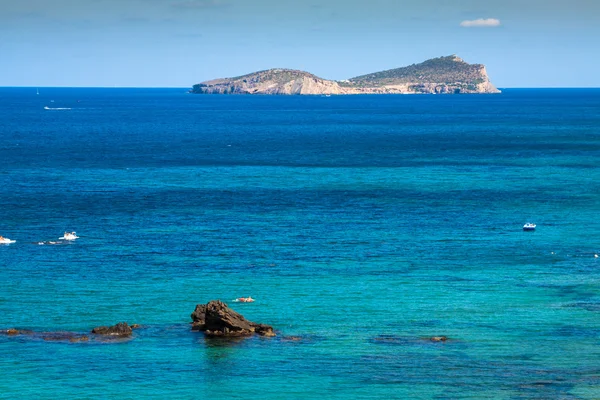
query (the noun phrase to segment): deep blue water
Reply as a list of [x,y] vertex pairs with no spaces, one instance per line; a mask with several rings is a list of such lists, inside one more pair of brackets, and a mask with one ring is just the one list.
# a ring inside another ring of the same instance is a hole
[[[587,399],[600,399],[600,258],[600,158],[600,90],[505,90],[502,95],[293,97],[201,96],[186,94],[184,89],[70,89],[0,88],[0,234],[18,242],[0,246],[0,328],[88,332],[95,326],[125,321],[144,325],[130,341],[119,343],[66,343],[0,335],[0,398],[210,398]],[[194,305],[220,298],[252,320],[274,325],[279,337],[228,342],[208,340],[188,328]],[[66,230],[76,230],[81,239],[67,245],[38,245],[38,241],[55,241]],[[230,303],[233,298],[250,295],[258,300],[251,304]],[[447,334],[447,343],[432,343],[427,337]],[[536,232],[521,231],[527,221],[538,223]]]

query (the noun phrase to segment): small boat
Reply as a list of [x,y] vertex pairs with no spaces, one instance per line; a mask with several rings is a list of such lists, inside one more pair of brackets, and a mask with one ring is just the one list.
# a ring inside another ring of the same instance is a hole
[[63,236],[58,239],[61,240],[65,240],[72,241],[80,237],[76,236],[76,232],[72,231],[74,232],[65,232]]
[[523,226],[523,230],[526,231],[531,231],[535,230],[536,226],[536,224],[531,223],[527,223]]
[[17,242],[15,240],[11,240],[2,236],[0,236],[0,244],[9,244]]
[[255,300],[251,297],[250,296],[246,298],[242,297],[235,299],[234,302],[254,302]]

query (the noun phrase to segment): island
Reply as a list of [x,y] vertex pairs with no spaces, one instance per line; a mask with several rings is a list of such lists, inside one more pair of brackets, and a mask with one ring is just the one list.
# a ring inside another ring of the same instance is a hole
[[289,69],[273,69],[260,71],[237,77],[210,80],[194,85],[190,92],[197,94],[256,94],[279,95],[338,95],[361,94],[452,94],[475,93],[501,93],[490,81],[485,66],[481,64],[470,64],[455,55],[432,59],[405,67],[358,76],[350,79],[338,81],[324,79],[304,71]]

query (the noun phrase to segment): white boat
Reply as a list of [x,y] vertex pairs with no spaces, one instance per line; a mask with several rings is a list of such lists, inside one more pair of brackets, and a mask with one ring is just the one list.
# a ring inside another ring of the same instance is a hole
[[74,232],[65,232],[63,236],[58,239],[61,240],[65,240],[72,241],[80,237],[76,236],[76,232],[72,231]]
[[531,223],[527,223],[523,226],[523,230],[527,231],[531,231],[535,230],[536,226],[536,224]]
[[1,236],[0,237],[0,244],[9,244],[17,242],[15,240],[11,240],[7,238],[5,238]]

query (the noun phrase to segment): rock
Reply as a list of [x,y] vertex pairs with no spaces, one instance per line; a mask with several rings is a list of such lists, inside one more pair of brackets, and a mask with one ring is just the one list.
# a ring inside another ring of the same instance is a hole
[[256,333],[262,336],[269,337],[276,336],[272,327],[268,325],[255,323],[247,320],[240,314],[231,309],[224,303],[218,300],[214,300],[205,305],[199,304],[191,315],[193,322],[193,330],[204,331],[205,335],[209,337],[237,337],[250,336]]
[[89,337],[85,335],[81,335],[81,336],[74,337],[69,339],[69,342],[73,343],[78,342],[85,342],[89,341]]
[[192,321],[193,319],[192,325],[192,329],[195,330],[204,330],[205,328],[205,323],[206,307],[208,307],[204,304],[198,304],[195,309],[193,313],[191,315]]
[[255,331],[258,335],[268,337],[272,337],[276,336],[271,326],[264,324],[256,324],[255,327]]
[[126,322],[122,322],[112,326],[108,327],[104,326],[93,328],[92,333],[100,335],[121,336],[128,336],[132,335],[132,329]]
[[139,324],[133,324],[130,326],[132,330],[135,329],[140,329],[141,327],[141,325]]
[[445,336],[435,336],[430,338],[430,340],[433,342],[445,342],[449,339]]
[[12,328],[5,330],[0,330],[0,334],[5,334],[9,336],[24,335],[33,335],[34,333],[33,331],[29,330],[23,330]]
[[226,304],[220,301],[211,301],[206,305],[205,324],[205,329],[208,335],[221,336],[248,336],[253,334],[255,330],[253,324],[238,313],[229,308]]

